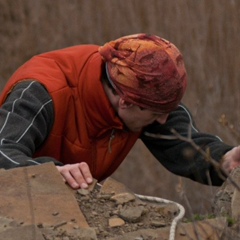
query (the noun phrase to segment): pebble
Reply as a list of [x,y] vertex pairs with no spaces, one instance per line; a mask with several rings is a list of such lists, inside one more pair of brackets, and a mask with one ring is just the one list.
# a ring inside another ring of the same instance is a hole
[[112,196],[112,194],[99,194],[97,197],[100,199],[109,200]]
[[81,189],[77,190],[77,193],[84,196],[88,195],[90,193],[89,190],[85,189]]
[[122,219],[117,217],[115,218],[110,218],[108,222],[110,227],[117,227],[121,226],[125,224],[125,221]]
[[138,207],[125,207],[120,210],[119,211],[119,216],[123,218],[125,221],[130,222],[139,222],[143,213],[143,209],[145,208],[141,207],[137,206]]
[[97,216],[99,214],[95,211],[92,211],[92,215]]
[[127,203],[133,201],[135,201],[135,195],[134,195],[130,193],[119,193],[121,194],[117,194],[111,197],[110,199],[114,201],[118,204],[122,204]]
[[152,220],[151,223],[152,226],[157,227],[165,227],[167,225],[165,221],[161,220]]

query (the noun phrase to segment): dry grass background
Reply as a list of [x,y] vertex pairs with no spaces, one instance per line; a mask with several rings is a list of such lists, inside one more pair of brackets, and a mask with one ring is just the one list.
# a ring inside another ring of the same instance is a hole
[[[240,0],[177,0],[150,0],[146,1],[132,0],[59,0],[52,1],[44,0],[16,0],[12,1],[0,0],[0,88],[2,88],[9,77],[16,69],[33,55],[51,50],[84,43],[102,44],[107,41],[125,35],[142,32],[152,33],[163,37],[173,42],[183,53],[189,77],[189,83],[184,102],[191,110],[199,128],[203,131],[219,135],[223,140],[232,145],[238,144],[239,136],[217,122],[221,115],[225,114],[228,120],[232,124],[234,132],[239,133],[239,114],[238,110],[240,106],[239,84],[240,74],[239,68],[240,62]],[[126,184],[136,193],[163,197],[180,202],[186,206],[186,202],[179,195],[179,186],[183,189],[191,205],[192,211],[199,214],[210,212],[211,201],[216,188],[207,187],[176,176],[165,170],[151,155],[141,142],[138,142],[121,167],[114,173],[114,177]]]

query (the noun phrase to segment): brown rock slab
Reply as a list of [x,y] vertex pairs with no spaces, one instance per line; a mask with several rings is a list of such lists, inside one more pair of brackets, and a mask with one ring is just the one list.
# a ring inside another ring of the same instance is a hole
[[225,181],[216,194],[214,200],[214,206],[213,204],[214,209],[214,213],[219,216],[228,216],[232,217],[236,220],[240,218],[240,207],[239,209],[240,201],[240,192],[232,182],[233,181],[236,185],[240,186],[240,167],[237,168],[231,172],[230,177]]
[[40,230],[34,225],[28,225],[30,226],[26,226],[16,227],[10,228],[4,231],[0,232],[0,239],[13,240],[21,240],[19,239],[26,240],[44,240],[44,239]]
[[236,189],[235,188],[233,195],[231,204],[232,216],[233,218],[237,220],[240,219],[240,191]]
[[[240,218],[240,190],[236,188],[234,188],[232,198],[231,205],[231,209],[232,217],[237,220],[239,220]],[[240,185],[240,168],[237,168],[233,173],[233,178],[236,184],[238,184],[239,187]]]
[[104,195],[107,194],[115,194],[113,195],[124,193],[132,193],[132,194],[134,193],[123,184],[110,177],[106,179],[102,185],[100,193]]
[[56,228],[65,230],[70,232],[74,229],[79,228],[87,228],[89,227],[83,215],[80,210],[75,198],[63,181],[61,176],[54,165],[53,163],[42,164],[42,165],[19,168],[9,170],[1,172],[0,177],[0,215],[13,220],[25,226],[31,225]]
[[11,219],[4,217],[0,216],[0,233],[9,229],[21,226],[22,225],[18,223]]
[[[70,233],[63,230],[56,230],[44,228],[40,230],[44,236],[44,240],[74,240],[97,240],[96,233],[94,229],[92,228],[86,228],[76,229],[70,232]],[[13,239],[16,240],[20,240],[18,239]]]
[[[177,240],[190,240],[188,239],[195,240],[204,239],[219,240],[227,224],[225,218],[218,218],[214,219],[211,219],[197,222],[193,223],[179,223],[179,224],[176,231],[175,238]],[[149,239],[164,240],[168,240],[169,238],[169,234],[170,228],[168,227],[164,227],[166,228],[159,228],[155,230],[151,229],[146,229],[124,234],[121,236],[110,238],[107,239],[109,240],[118,240],[141,239]]]

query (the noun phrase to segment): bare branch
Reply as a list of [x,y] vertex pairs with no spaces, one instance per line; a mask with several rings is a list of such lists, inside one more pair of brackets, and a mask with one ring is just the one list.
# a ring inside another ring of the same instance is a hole
[[147,136],[153,137],[154,138],[170,140],[177,140],[177,139],[188,143],[198,152],[203,156],[206,161],[212,165],[218,174],[220,178],[224,181],[225,181],[227,177],[229,180],[233,185],[235,187],[240,191],[240,188],[238,184],[233,180],[229,174],[225,169],[221,167],[221,164],[211,157],[210,152],[209,150],[205,151],[192,140],[191,135],[191,129],[190,125],[189,125],[187,138],[181,135],[174,129],[173,129],[170,131],[174,134],[172,135],[168,135],[156,134],[145,132],[144,134]]

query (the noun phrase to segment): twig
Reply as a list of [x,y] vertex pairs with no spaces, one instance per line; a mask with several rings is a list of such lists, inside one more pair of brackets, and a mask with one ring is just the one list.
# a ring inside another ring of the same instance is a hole
[[[210,152],[206,152],[192,140],[191,135],[191,128],[190,125],[188,131],[188,135],[189,136],[185,137],[181,135],[174,129],[171,130],[171,131],[174,135],[168,136],[170,135],[155,134],[147,132],[143,133],[147,136],[153,137],[154,138],[170,140],[181,140],[188,143],[198,152],[203,156],[206,161],[210,163],[214,167],[218,174],[221,179],[225,181],[227,176],[229,180],[233,185],[235,187],[240,191],[240,187],[239,186],[232,178],[225,169],[223,169],[219,163],[214,159],[210,156]],[[225,176],[223,175],[224,173],[225,175]]]

